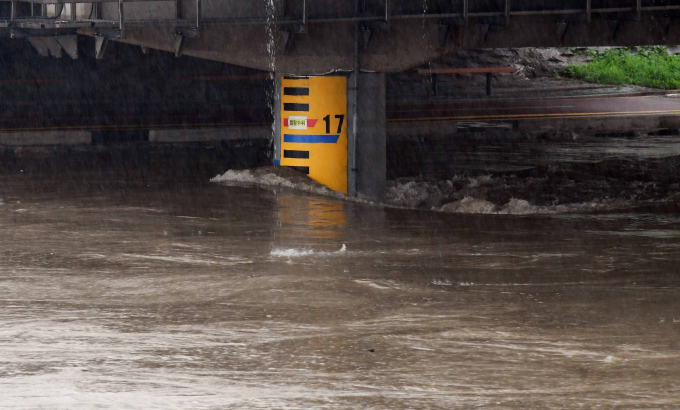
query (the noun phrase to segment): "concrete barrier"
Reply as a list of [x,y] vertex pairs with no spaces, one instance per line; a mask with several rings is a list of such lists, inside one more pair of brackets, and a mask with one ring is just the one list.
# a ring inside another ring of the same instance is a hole
[[92,140],[91,132],[87,131],[73,130],[67,131],[38,131],[20,132],[0,133],[0,145],[19,146],[33,146],[56,145],[90,145]]
[[195,142],[225,140],[250,139],[267,139],[272,138],[272,129],[271,125],[258,125],[256,126],[237,126],[218,128],[190,129],[181,129],[153,130],[149,131],[149,142]]
[[[646,115],[573,117],[561,118],[513,119],[505,119],[501,121],[483,121],[489,124],[489,130],[499,123],[511,124],[514,131],[532,134],[575,132],[592,133],[620,132],[637,131],[645,132],[666,129],[680,128],[680,115],[667,115],[652,114]],[[457,121],[439,121],[388,121],[388,136],[392,138],[399,137],[437,136],[453,135],[459,132]]]

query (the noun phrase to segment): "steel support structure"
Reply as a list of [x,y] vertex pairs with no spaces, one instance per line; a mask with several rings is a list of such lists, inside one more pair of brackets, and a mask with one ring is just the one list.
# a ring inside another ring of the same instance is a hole
[[[680,5],[643,6],[642,0],[636,0],[635,5],[624,7],[608,7],[592,8],[592,0],[585,0],[584,8],[537,10],[513,10],[510,0],[504,0],[502,9],[494,11],[470,11],[469,0],[463,0],[463,7],[459,12],[447,13],[406,13],[402,14],[392,13],[391,9],[390,0],[384,0],[385,11],[383,15],[368,16],[357,13],[349,16],[310,16],[308,12],[308,4],[314,0],[299,0],[303,3],[302,14],[296,18],[275,19],[263,18],[214,18],[202,16],[202,7],[201,0],[196,0],[196,27],[200,27],[201,23],[209,23],[215,25],[265,25],[272,24],[281,25],[300,24],[304,25],[313,24],[371,22],[392,20],[433,19],[460,18],[466,21],[477,18],[503,17],[508,22],[511,17],[525,16],[572,15],[583,14],[590,23],[593,14],[600,14],[633,13],[638,20],[642,19],[643,13],[658,11],[680,11]],[[12,2],[12,14],[9,19],[28,23],[28,19],[17,15],[17,3],[34,3],[43,5],[70,4],[76,4],[71,0],[50,0],[32,1],[0,0],[0,2]],[[163,19],[126,19],[124,25],[146,25],[174,23],[181,18],[181,3],[177,0],[177,19],[173,20]],[[123,8],[124,0],[81,0],[78,4],[84,4],[119,3],[119,8]],[[81,19],[84,27],[99,23],[111,23],[101,19],[100,13],[94,13],[94,19]],[[166,0],[128,0],[137,3],[168,2]],[[122,24],[122,16],[117,23]],[[72,13],[76,14],[74,7]]]

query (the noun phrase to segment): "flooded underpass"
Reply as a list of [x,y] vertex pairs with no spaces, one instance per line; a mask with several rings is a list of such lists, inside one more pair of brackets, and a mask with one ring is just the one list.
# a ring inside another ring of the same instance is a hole
[[561,1],[218,0],[156,4],[151,0],[93,0],[89,3],[3,0],[0,9],[0,410],[456,409],[503,410],[584,409],[680,409],[680,51],[680,2],[639,0]]
[[549,408],[671,409],[680,407],[680,218],[676,213],[630,211],[509,215],[452,214],[354,202],[278,187],[209,183],[206,178],[168,177],[169,166],[154,173],[73,171],[63,176],[50,170],[7,173],[0,178],[0,408],[20,409],[430,408],[537,409]]

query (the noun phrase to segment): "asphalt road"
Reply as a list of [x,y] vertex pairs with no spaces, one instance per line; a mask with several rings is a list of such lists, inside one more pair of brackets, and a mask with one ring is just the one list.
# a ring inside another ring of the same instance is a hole
[[[51,108],[39,107],[15,106],[0,113],[0,132],[66,129],[145,129],[217,127],[243,125],[267,124],[272,122],[271,110],[268,106],[258,105],[227,106],[223,105],[209,106],[173,107],[148,104],[120,109],[108,106],[84,106],[76,102]],[[453,121],[480,120],[484,121],[541,118],[659,115],[680,114],[680,97],[650,96],[570,98],[542,99],[504,99],[441,101],[387,102],[387,121],[415,121],[448,120]]]
[[531,118],[611,116],[617,115],[626,116],[635,115],[680,114],[680,98],[664,96],[632,96],[628,97],[604,97],[549,99],[479,100],[404,102],[387,104],[387,121],[461,120],[493,120]]

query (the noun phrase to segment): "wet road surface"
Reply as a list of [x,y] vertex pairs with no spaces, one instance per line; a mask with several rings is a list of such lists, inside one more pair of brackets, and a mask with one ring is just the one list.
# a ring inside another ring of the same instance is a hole
[[578,117],[603,116],[615,116],[676,114],[680,113],[680,98],[661,96],[635,96],[621,97],[560,98],[540,99],[515,99],[505,100],[483,99],[473,100],[401,102],[388,104],[387,113],[388,120],[399,121],[409,120],[416,121],[430,120],[501,119]]
[[[108,102],[92,104],[75,101],[58,101],[49,103],[14,104],[0,113],[0,130],[5,132],[18,131],[72,130],[80,129],[97,130],[121,130],[190,128],[206,128],[236,126],[257,126],[270,124],[273,120],[270,107],[263,102],[259,104],[216,104],[208,107],[188,105],[181,108],[159,104],[129,104],[123,109],[119,109],[116,103]],[[680,115],[680,97],[655,96],[638,96],[551,98],[440,100],[402,101],[388,101],[386,109],[387,121],[478,120],[501,120],[543,118],[614,116],[669,115]],[[72,114],[77,107],[78,115]]]
[[376,207],[286,191],[249,187],[160,183],[151,179],[101,180],[84,174],[68,179],[14,175],[0,179],[0,409],[129,409],[340,408],[543,409],[547,408],[672,409],[680,407],[680,219],[677,215],[629,214],[539,216],[454,215]]

